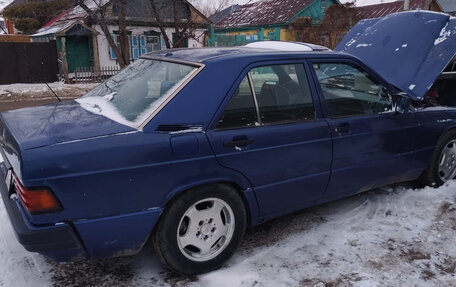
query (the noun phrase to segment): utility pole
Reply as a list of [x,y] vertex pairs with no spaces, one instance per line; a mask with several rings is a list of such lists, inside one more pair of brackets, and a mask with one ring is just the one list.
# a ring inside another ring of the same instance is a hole
[[410,0],[404,0],[404,11],[406,11],[410,10]]

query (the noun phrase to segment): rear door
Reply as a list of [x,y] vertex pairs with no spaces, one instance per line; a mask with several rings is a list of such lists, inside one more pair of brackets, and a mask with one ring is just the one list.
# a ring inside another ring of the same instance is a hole
[[241,172],[249,179],[257,197],[262,216],[296,208],[305,203],[322,198],[329,179],[332,154],[332,147],[330,131],[327,122],[317,116],[315,105],[319,101],[313,97],[307,76],[309,71],[302,62],[286,63],[260,63],[247,69],[232,89],[217,115],[212,128],[208,130],[207,134],[219,163],[224,166]]
[[333,61],[319,60],[312,60],[312,66],[316,83],[319,89],[323,107],[329,123],[333,140],[333,156],[331,180],[326,193],[326,197],[338,197],[367,190],[394,182],[413,179],[420,172],[420,168],[416,169],[415,159],[412,139],[416,136],[418,125],[413,112],[397,113],[393,110],[392,103],[384,84],[365,69],[356,63],[348,60]]

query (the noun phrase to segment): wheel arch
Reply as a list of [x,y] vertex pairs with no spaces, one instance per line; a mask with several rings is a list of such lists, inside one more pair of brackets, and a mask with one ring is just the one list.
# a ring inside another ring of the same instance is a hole
[[253,190],[250,186],[250,184],[245,188],[245,183],[243,184],[239,182],[232,179],[224,178],[214,178],[183,185],[178,187],[170,192],[164,199],[161,204],[164,210],[168,206],[181,195],[186,192],[193,189],[205,186],[215,185],[220,184],[227,185],[233,188],[238,194],[242,199],[246,210],[247,218],[247,226],[251,226],[256,224],[258,220],[259,214],[258,203],[255,195]]

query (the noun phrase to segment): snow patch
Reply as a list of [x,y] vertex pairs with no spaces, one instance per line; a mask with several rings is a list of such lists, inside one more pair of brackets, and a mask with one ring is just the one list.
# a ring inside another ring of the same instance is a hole
[[203,131],[202,127],[191,127],[193,128],[182,130],[170,132],[170,134],[175,135],[180,134],[195,133],[199,133]]
[[447,31],[448,23],[447,23],[443,29],[442,27],[441,33],[440,31],[439,37],[435,40],[434,45],[437,45],[443,42],[448,39],[451,35],[451,31]]
[[363,47],[367,47],[372,46],[372,44],[368,44],[362,43],[360,45],[359,43],[356,47],[356,48]]
[[301,44],[288,42],[274,41],[262,41],[258,42],[255,42],[245,45],[245,47],[254,48],[267,49],[283,51],[294,51],[309,52],[314,50],[306,44]]
[[409,90],[411,90],[411,91],[417,86],[414,84],[412,84],[409,86]]
[[400,47],[405,48],[409,45],[408,44],[404,44]]
[[349,46],[348,47],[355,43],[356,43],[357,40],[356,39],[352,39],[346,43],[345,46]]

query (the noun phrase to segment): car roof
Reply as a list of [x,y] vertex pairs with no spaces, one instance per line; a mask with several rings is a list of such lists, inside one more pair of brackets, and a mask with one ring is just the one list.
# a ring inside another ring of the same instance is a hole
[[228,60],[235,58],[254,58],[259,59],[263,58],[266,60],[268,59],[305,57],[312,58],[320,56],[328,57],[332,57],[336,56],[348,58],[353,58],[353,57],[344,53],[329,51],[288,51],[272,49],[251,47],[240,46],[238,47],[194,48],[188,48],[163,50],[151,53],[145,55],[144,58],[156,58],[190,62],[201,63],[205,64],[213,61]]

